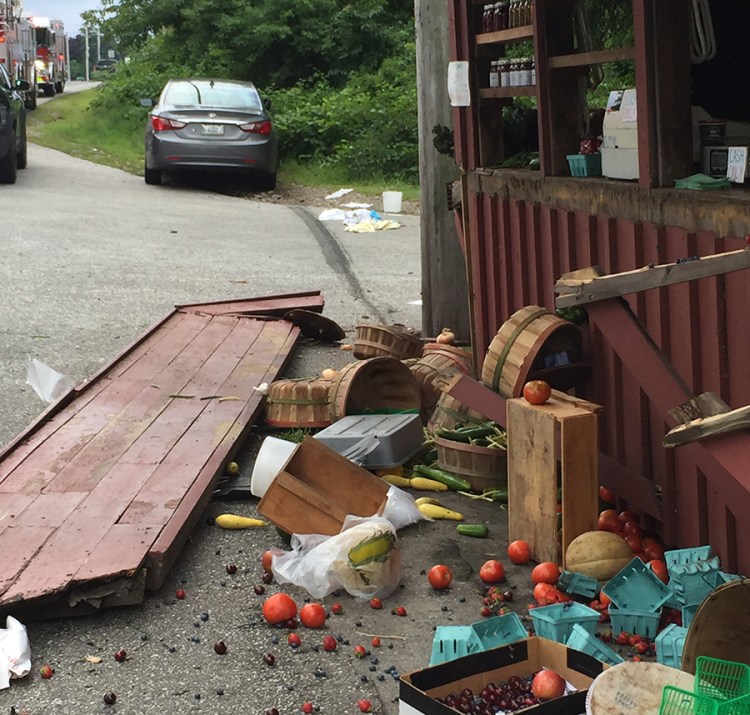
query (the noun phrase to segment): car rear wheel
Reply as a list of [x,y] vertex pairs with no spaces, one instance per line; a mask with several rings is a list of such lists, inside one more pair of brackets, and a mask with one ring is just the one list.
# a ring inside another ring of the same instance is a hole
[[0,159],[0,183],[7,184],[12,184],[16,183],[17,177],[17,152],[16,148],[15,135],[11,135],[9,149],[7,154],[4,158]]
[[258,177],[257,182],[256,181],[259,190],[264,191],[270,191],[276,189],[277,177],[276,171],[272,173],[265,173]]
[[146,184],[151,185],[160,185],[162,182],[162,170],[152,169],[148,168],[148,166],[144,166],[144,179]]

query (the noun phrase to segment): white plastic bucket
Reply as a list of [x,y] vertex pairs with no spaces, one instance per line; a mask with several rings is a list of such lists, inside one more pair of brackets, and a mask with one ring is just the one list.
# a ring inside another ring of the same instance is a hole
[[383,209],[385,213],[400,213],[402,208],[402,192],[392,191],[386,191],[382,193],[383,205]]
[[264,494],[273,480],[299,446],[297,443],[269,436],[265,438],[258,452],[251,476],[251,493],[255,496],[261,498]]

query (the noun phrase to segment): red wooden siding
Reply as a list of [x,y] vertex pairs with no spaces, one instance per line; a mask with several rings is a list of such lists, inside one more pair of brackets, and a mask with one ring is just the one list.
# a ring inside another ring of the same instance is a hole
[[[601,419],[602,479],[622,497],[624,503],[641,511],[650,525],[661,529],[669,543],[685,547],[710,542],[722,557],[726,568],[750,572],[750,536],[745,536],[741,524],[750,512],[750,484],[739,483],[712,444],[665,450],[660,441],[672,425],[665,412],[691,395],[712,389],[733,408],[750,404],[750,372],[746,363],[750,340],[750,277],[744,271],[630,295],[626,299],[637,320],[673,367],[673,383],[669,390],[643,379],[649,363],[631,352],[614,350],[609,336],[602,333],[603,322],[591,320],[588,329],[592,374],[586,397],[605,406]],[[741,238],[722,238],[707,232],[692,233],[680,228],[600,216],[469,191],[469,234],[465,237],[471,262],[476,353],[480,364],[492,338],[508,316],[525,305],[538,304],[554,310],[554,281],[564,273],[597,264],[607,273],[626,271],[651,263],[671,262],[679,258],[733,250],[745,245]]]

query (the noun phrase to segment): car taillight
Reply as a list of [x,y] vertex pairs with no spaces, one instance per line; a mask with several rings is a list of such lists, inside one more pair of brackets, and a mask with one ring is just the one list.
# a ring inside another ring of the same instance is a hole
[[250,133],[257,133],[263,135],[270,135],[272,128],[272,124],[270,120],[266,120],[259,122],[244,124],[239,127],[243,132]]
[[186,123],[168,119],[161,117],[151,115],[151,125],[154,132],[180,129],[186,126]]

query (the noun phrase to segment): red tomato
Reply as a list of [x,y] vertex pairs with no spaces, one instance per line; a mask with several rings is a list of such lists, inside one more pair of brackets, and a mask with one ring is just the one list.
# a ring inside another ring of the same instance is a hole
[[442,590],[448,588],[452,581],[452,572],[447,566],[440,564],[432,567],[428,573],[428,580],[433,589],[438,590]]
[[611,603],[611,599],[602,591],[600,591],[599,596],[599,600],[601,604],[603,607],[607,607]]
[[295,617],[297,613],[297,607],[293,599],[287,593],[277,593],[267,598],[263,605],[263,613],[264,617],[269,624],[273,625],[287,621]]
[[636,535],[640,537],[642,532],[640,525],[635,521],[629,521],[622,526],[622,531],[627,535]]
[[626,534],[624,539],[633,553],[636,554],[641,551],[641,540],[639,535],[635,534]]
[[538,602],[546,598],[554,589],[553,585],[543,582],[539,582],[534,586],[533,593],[534,598]]
[[480,579],[486,583],[495,583],[500,581],[504,578],[505,574],[503,565],[498,560],[488,560],[481,566],[479,573]]
[[650,544],[645,546],[643,550],[648,560],[663,560],[665,550],[663,546],[659,544]]
[[551,388],[549,384],[541,380],[533,380],[526,383],[523,388],[523,395],[527,402],[534,405],[540,405],[546,403],[549,399],[551,395]]
[[507,552],[509,558],[513,564],[520,565],[528,563],[530,556],[530,548],[527,542],[521,540],[517,540],[510,543],[508,547]]
[[598,519],[597,528],[599,530],[615,532],[619,530],[622,525],[621,524],[618,519],[617,513],[615,509],[608,509],[601,512]]
[[535,566],[531,574],[532,582],[536,584],[541,583],[555,584],[559,578],[559,568],[554,562],[543,562]]
[[602,501],[607,504],[615,504],[616,498],[613,491],[609,489],[602,485],[599,488],[599,496]]
[[325,624],[326,618],[326,613],[325,609],[321,604],[315,603],[309,603],[302,606],[299,613],[299,618],[302,624],[309,628],[320,628]]
[[620,512],[618,516],[619,521],[623,524],[633,521],[638,522],[640,517],[636,514],[631,511],[625,510]]
[[263,553],[262,558],[262,567],[264,572],[268,573],[272,573],[271,564],[272,564],[273,552],[270,550],[268,550]]
[[647,564],[653,573],[664,583],[668,583],[669,579],[668,571],[666,565],[666,563],[662,560],[656,559],[652,559]]

